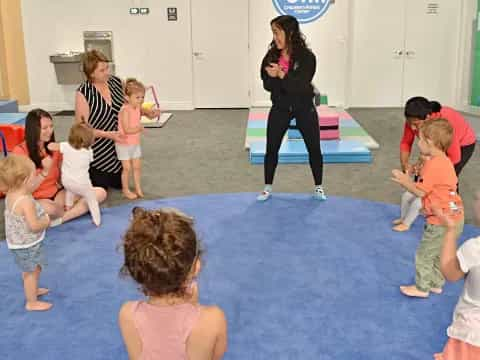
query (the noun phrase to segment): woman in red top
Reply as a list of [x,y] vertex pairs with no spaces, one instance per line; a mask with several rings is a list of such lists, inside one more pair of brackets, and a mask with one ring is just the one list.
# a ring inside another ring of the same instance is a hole
[[450,107],[444,106],[435,101],[430,101],[423,97],[413,97],[406,102],[405,109],[405,116],[406,120],[404,129],[404,133],[400,145],[400,156],[401,166],[403,171],[413,172],[413,167],[409,162],[410,153],[415,137],[418,137],[418,131],[424,120],[440,118],[446,119],[452,126],[454,131],[451,145],[447,151],[448,156],[454,165],[457,176],[459,175],[465,165],[471,157],[474,151],[476,140],[476,136],[474,131],[470,125],[460,113]]
[[[36,109],[31,111],[27,114],[25,126],[25,141],[14,148],[12,152],[18,155],[28,156],[34,163],[36,167],[36,175],[32,181],[33,197],[37,199],[49,216],[62,220],[55,222],[58,224],[80,216],[88,211],[88,207],[86,203],[83,199],[79,201],[67,212],[64,211],[65,201],[65,191],[60,183],[60,171],[62,158],[60,152],[56,151],[50,151],[46,146],[51,142],[55,142],[52,117],[48,112],[40,109]],[[97,199],[99,203],[105,200],[106,196],[106,191],[101,188],[95,188]]]

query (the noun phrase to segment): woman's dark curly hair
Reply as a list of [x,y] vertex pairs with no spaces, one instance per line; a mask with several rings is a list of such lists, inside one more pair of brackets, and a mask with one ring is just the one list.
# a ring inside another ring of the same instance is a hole
[[[308,48],[303,34],[300,30],[299,23],[295,17],[288,15],[281,15],[271,20],[270,25],[278,27],[285,32],[286,47],[290,56],[290,66],[292,66],[295,61],[295,56],[301,51]],[[282,51],[277,48],[274,40],[269,44],[269,49],[267,53],[267,63],[278,63]]]
[[192,218],[175,209],[167,208],[156,210],[148,210],[137,207],[132,209],[133,217],[124,237],[123,245],[124,255],[124,264],[121,269],[121,274],[131,276],[141,287],[142,292],[148,296],[162,296],[166,295],[185,296],[188,288],[188,281],[194,267],[196,260],[200,255],[199,243],[193,227],[194,222]]

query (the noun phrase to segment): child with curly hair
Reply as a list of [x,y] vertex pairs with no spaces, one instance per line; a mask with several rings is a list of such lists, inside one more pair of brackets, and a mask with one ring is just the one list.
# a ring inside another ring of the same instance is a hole
[[194,359],[199,360],[221,359],[227,348],[227,323],[223,312],[218,306],[203,306],[198,303],[198,287],[195,279],[201,268],[201,252],[198,239],[193,228],[193,219],[175,209],[146,210],[135,206],[130,225],[124,237],[123,245],[125,261],[121,272],[132,277],[140,286],[147,299],[138,301],[130,301],[123,304],[119,314],[119,324],[130,359]]

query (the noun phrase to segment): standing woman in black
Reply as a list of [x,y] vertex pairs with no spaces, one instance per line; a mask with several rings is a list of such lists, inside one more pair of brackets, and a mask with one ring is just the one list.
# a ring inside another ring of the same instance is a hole
[[316,57],[306,45],[304,35],[301,33],[297,19],[293,16],[284,15],[274,18],[271,22],[271,28],[274,36],[268,51],[262,62],[261,69],[261,76],[265,90],[271,92],[272,107],[269,113],[267,129],[267,146],[264,164],[265,178],[265,189],[256,199],[260,201],[267,201],[271,195],[274,176],[278,161],[278,153],[284,136],[289,126],[290,120],[294,117],[305,142],[309,155],[309,160],[315,183],[314,198],[318,200],[327,200],[322,186],[323,166],[323,158],[321,153],[318,117],[313,101],[314,94],[311,82],[316,71]]

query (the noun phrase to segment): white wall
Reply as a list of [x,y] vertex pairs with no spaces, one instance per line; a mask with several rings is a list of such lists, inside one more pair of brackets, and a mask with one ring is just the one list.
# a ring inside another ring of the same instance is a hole
[[[50,0],[46,1],[22,0],[22,7],[31,100],[32,106],[40,106],[50,110],[71,109],[73,105],[73,96],[76,86],[57,85],[53,64],[49,63],[49,54],[68,51],[83,51],[83,30],[112,30],[114,38],[114,56],[118,75],[122,77],[134,76],[145,82],[156,85],[161,104],[168,109],[188,109],[193,107],[192,80],[190,2],[199,0],[172,0],[167,2],[155,0]],[[314,82],[323,93],[328,93],[330,104],[343,105],[345,101],[347,47],[345,42],[348,29],[348,0],[335,2],[323,17],[313,23],[301,25],[309,44],[317,56],[317,71]],[[277,14],[271,0],[250,0],[250,55],[251,103],[257,106],[269,106],[269,94],[263,90],[259,75],[260,62],[272,37],[269,22]],[[132,16],[128,14],[129,7],[149,7],[151,12],[149,16]],[[166,6],[178,8],[179,22],[167,22],[166,15]]]
[[[347,56],[348,12],[349,0],[341,0],[330,6],[326,14],[319,19],[311,23],[301,25],[301,29],[307,38],[307,42],[317,57],[317,69],[314,79],[314,83],[321,92],[327,94],[331,105],[345,105],[345,100],[347,73]],[[269,94],[264,91],[260,79],[260,63],[267,50],[272,38],[270,26],[270,20],[279,15],[276,11],[271,0],[250,0],[250,40],[252,79],[252,88],[251,93],[253,106],[269,106]]]
[[463,0],[462,9],[462,16],[458,52],[458,62],[459,66],[457,74],[457,107],[463,111],[480,114],[480,108],[470,106],[471,82],[472,71],[473,33],[473,22],[477,16],[477,0]]
[[[171,0],[167,1],[151,0],[50,0],[46,1],[22,0],[23,21],[31,101],[32,105],[52,110],[73,108],[75,86],[57,85],[53,64],[49,63],[49,55],[70,50],[83,51],[83,30],[112,30],[114,35],[114,51],[117,73],[121,77],[134,76],[148,84],[154,84],[159,94],[160,101],[164,108],[175,109],[193,109],[190,2],[207,0]],[[321,92],[328,94],[330,105],[347,105],[346,95],[350,80],[351,62],[349,51],[352,39],[350,21],[353,17],[350,6],[352,0],[339,0],[332,5],[326,14],[313,23],[300,25],[310,46],[317,57],[317,69],[314,82]],[[269,106],[269,94],[263,90],[259,74],[260,63],[272,38],[269,21],[278,14],[270,0],[250,0],[249,32],[250,46],[250,74],[251,102],[253,106]],[[470,59],[464,54],[470,54],[471,21],[477,0],[461,0],[464,6],[464,30],[459,41],[459,68],[457,74],[457,97],[459,106],[467,100]],[[133,16],[128,13],[129,7],[149,7],[151,12],[148,16]],[[179,22],[168,22],[166,18],[166,7],[178,7]],[[225,10],[228,16],[235,15],[228,13],[227,0]],[[216,31],[212,23],[212,35]]]
[[[53,63],[49,63],[49,55],[59,52],[74,51],[83,51],[83,30],[113,30],[114,54],[116,66],[116,74],[122,77],[134,76],[146,83],[155,85],[162,105],[166,108],[177,109],[188,109],[193,107],[191,86],[192,76],[191,49],[190,0],[171,0],[167,1],[149,0],[50,0],[46,1],[30,0],[22,0],[22,11],[31,102],[32,106],[39,106],[51,110],[73,109],[75,86],[57,84]],[[150,14],[146,16],[129,16],[129,7],[150,7]],[[178,7],[178,22],[167,21],[167,7]]]

